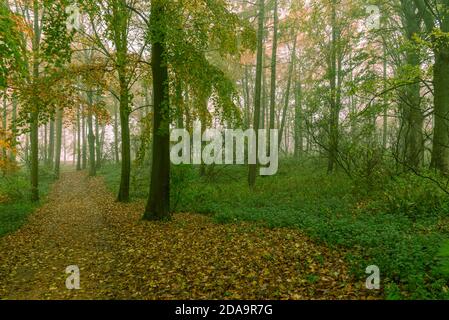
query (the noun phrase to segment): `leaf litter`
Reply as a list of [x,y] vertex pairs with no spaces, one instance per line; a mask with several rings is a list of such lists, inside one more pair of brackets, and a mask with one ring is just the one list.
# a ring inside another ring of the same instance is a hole
[[[364,288],[364,284],[352,277],[344,260],[344,252],[315,243],[299,231],[290,229],[271,229],[250,223],[216,224],[210,217],[196,214],[175,214],[172,222],[145,222],[141,220],[144,204],[140,202],[128,204],[117,203],[111,193],[107,191],[102,178],[89,178],[82,172],[64,173],[61,180],[54,185],[47,202],[30,217],[28,222],[21,230],[0,239],[0,299],[137,299],[141,300],[196,299],[377,299],[379,295]],[[66,286],[66,268],[74,264],[80,268],[81,290],[68,290]]]

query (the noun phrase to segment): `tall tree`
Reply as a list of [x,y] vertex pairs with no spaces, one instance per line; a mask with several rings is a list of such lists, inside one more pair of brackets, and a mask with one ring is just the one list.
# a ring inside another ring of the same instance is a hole
[[434,119],[433,142],[431,166],[436,169],[444,173],[449,173],[449,76],[449,44],[447,40],[440,41],[449,31],[449,3],[445,0],[437,0],[431,3],[423,0],[414,0],[416,6],[425,23],[427,32],[431,39],[431,45],[434,55],[433,75],[434,107]]
[[63,120],[63,110],[62,108],[58,108],[56,112],[56,119],[55,123],[56,127],[56,138],[54,158],[54,169],[55,175],[58,179],[60,176],[60,172],[61,152],[62,142]]
[[128,39],[129,27],[131,16],[131,12],[127,6],[126,0],[112,0],[110,10],[112,38],[117,54],[116,63],[119,82],[120,111],[121,137],[122,154],[121,169],[121,178],[118,196],[118,201],[125,202],[129,202],[129,194],[131,167],[130,137],[129,122],[130,109],[129,105],[130,97],[129,88],[131,79],[130,78],[127,69],[129,67],[128,52]]
[[95,139],[96,141],[93,125],[93,111],[94,105],[93,94],[92,89],[88,89],[87,93],[88,112],[87,116],[88,138],[89,160],[89,176],[93,177],[96,176],[96,160],[95,143]]
[[82,167],[82,161],[81,136],[81,118],[80,120],[81,107],[77,109],[77,124],[76,122],[77,128],[77,140],[76,138],[77,145],[76,150],[77,148],[77,154],[76,169],[77,171],[81,171]]
[[81,141],[82,147],[81,154],[82,152],[82,161],[81,165],[83,171],[84,170],[87,168],[87,153],[86,134],[86,123],[85,108],[83,105],[81,108],[81,127],[82,137]]
[[279,22],[278,11],[278,0],[274,0],[273,19],[273,35],[272,46],[271,69],[271,82],[270,105],[270,114],[269,129],[275,129],[275,121],[276,99],[277,75],[277,59],[278,37],[278,26]]
[[339,119],[341,107],[340,102],[340,94],[341,90],[340,86],[341,68],[340,41],[340,28],[337,19],[337,0],[331,0],[330,8],[331,12],[331,37],[330,52],[328,64],[328,78],[330,86],[330,91],[329,102],[330,108],[329,131],[329,142],[328,151],[329,155],[328,164],[328,171],[329,173],[333,172],[337,161],[339,145]]
[[[17,138],[17,108],[18,104],[17,97],[14,93],[12,96],[12,113],[11,126],[12,136],[13,134],[12,140],[12,144],[14,148],[17,146],[18,142],[16,136]],[[16,152],[11,152],[11,161],[15,162],[16,160]]]
[[[31,150],[30,159],[31,165],[30,169],[31,185],[31,201],[39,201],[39,157],[38,150],[39,108],[40,108],[38,100],[35,99],[34,105],[30,113],[30,142]],[[38,0],[33,0],[33,29],[32,50],[32,70],[33,96],[38,97],[38,84],[40,60],[39,61],[41,34],[41,25],[39,22],[40,17]]]
[[283,107],[282,117],[279,135],[279,145],[281,145],[282,137],[283,139],[283,134],[285,129],[285,125],[287,121],[288,112],[288,108],[290,101],[290,93],[293,74],[293,72],[295,68],[296,48],[297,44],[297,38],[298,37],[294,36],[294,40],[293,47],[291,53],[291,59],[288,73],[287,86],[285,96],[284,109]]
[[170,218],[170,162],[169,145],[170,141],[169,130],[170,121],[169,112],[169,99],[168,68],[166,58],[166,25],[167,21],[166,4],[161,0],[152,0],[151,7],[151,17],[150,21],[152,52],[152,57],[151,62],[152,66],[153,86],[153,144],[152,163],[150,193],[146,209],[144,215],[144,219],[149,220],[162,220]]
[[99,170],[101,167],[102,151],[102,147],[100,131],[100,126],[98,116],[96,116],[95,119],[95,136],[96,156],[96,170]]
[[115,162],[118,164],[120,162],[119,149],[119,134],[118,115],[118,110],[117,101],[118,100],[114,99],[114,129],[113,127],[114,133],[114,148]]
[[[131,170],[131,150],[130,127],[129,123],[131,111],[131,103],[132,96],[130,91],[133,84],[139,76],[137,67],[145,50],[147,42],[144,38],[143,45],[138,48],[136,53],[129,51],[134,47],[129,45],[129,38],[134,39],[134,35],[130,31],[133,13],[138,11],[134,6],[137,2],[133,0],[104,0],[100,1],[86,0],[82,0],[87,4],[83,7],[89,17],[91,27],[90,34],[86,34],[93,42],[97,50],[103,54],[114,66],[117,74],[118,85],[118,89],[110,91],[120,102],[119,108],[121,143],[121,174],[120,183],[117,200],[121,202],[129,202],[129,193]],[[114,51],[110,51],[110,44],[112,44]],[[133,60],[130,55],[134,55]]]
[[410,83],[401,90],[401,100],[404,137],[403,145],[404,153],[404,160],[407,164],[415,169],[422,165],[424,154],[424,138],[423,134],[424,116],[421,106],[420,83],[420,69],[421,63],[418,50],[411,45],[415,38],[420,32],[421,19],[417,13],[417,8],[412,0],[401,0],[402,16],[406,39],[405,60],[404,72],[412,75],[407,75],[407,82]]
[[50,121],[49,132],[49,142],[48,147],[47,166],[50,168],[52,168],[54,163],[55,154],[55,122],[52,118]]
[[[254,117],[253,128],[256,132],[257,142],[258,140],[258,132],[260,125],[261,98],[262,92],[263,53],[264,24],[265,24],[265,0],[259,0],[258,5],[259,8],[258,13],[258,20],[257,43],[257,52],[256,75],[255,91],[254,106]],[[256,183],[257,172],[258,164],[249,164],[249,171],[248,180],[250,188],[254,188]],[[258,145],[256,149],[258,151]]]
[[295,145],[294,154],[296,159],[299,159],[301,156],[304,148],[303,123],[304,123],[303,118],[303,98],[300,68],[300,64],[298,62],[295,80],[295,116],[294,125]]
[[[8,131],[7,124],[7,96],[6,91],[3,95],[3,101],[2,114],[3,112],[2,119],[2,128],[5,133]],[[6,148],[2,148],[3,158],[6,158],[7,156],[7,152]]]

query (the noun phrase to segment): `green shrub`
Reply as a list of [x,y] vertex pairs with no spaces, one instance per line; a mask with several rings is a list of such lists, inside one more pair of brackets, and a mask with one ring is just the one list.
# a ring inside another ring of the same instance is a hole
[[[25,223],[28,216],[36,207],[38,204],[31,203],[30,185],[28,172],[24,169],[23,169],[11,175],[9,175],[0,179],[0,195],[6,195],[7,201],[0,202],[0,236],[13,232],[21,227]],[[40,168],[39,186],[41,199],[45,199],[45,196],[48,192],[49,186],[54,180],[54,175],[52,171],[45,168]]]
[[14,174],[16,175],[3,177],[0,181],[0,193],[6,201],[3,202],[14,202],[22,200],[27,196],[27,191],[29,188],[29,182],[26,180],[24,175],[18,174]]
[[370,205],[370,209],[376,211],[382,211],[397,215],[403,215],[414,220],[434,216],[445,216],[449,215],[449,195],[444,192],[432,181],[417,176],[412,174],[408,174],[397,178],[386,185],[382,192],[377,193]]

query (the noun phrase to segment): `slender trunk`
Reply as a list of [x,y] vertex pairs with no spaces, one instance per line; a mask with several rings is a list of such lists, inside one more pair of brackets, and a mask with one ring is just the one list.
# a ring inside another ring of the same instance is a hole
[[47,161],[46,163],[49,168],[52,168],[53,167],[55,155],[54,156],[55,146],[55,121],[53,120],[50,121],[49,132],[49,137],[48,152]]
[[245,66],[245,76],[244,81],[245,101],[245,127],[246,129],[250,127],[250,98],[249,79],[249,70],[248,72],[249,67],[247,66]]
[[100,131],[98,117],[95,117],[95,128],[96,146],[96,168],[98,171],[101,167],[101,161],[102,157],[101,152],[101,143],[100,139],[101,139],[100,135]]
[[[6,90],[3,96],[3,109],[2,124],[2,128],[6,134],[7,130],[7,97]],[[6,159],[7,157],[7,150],[4,146],[2,149],[3,158]]]
[[295,119],[294,123],[295,127],[294,129],[295,139],[295,158],[298,159],[301,157],[303,150],[303,125],[302,94],[302,87],[300,73],[298,67],[297,75],[295,83]]
[[[13,93],[12,100],[12,118],[11,122],[12,140],[13,138],[12,143],[13,147],[17,147],[17,98]],[[14,150],[11,154],[11,161],[15,162],[16,160],[16,154]]]
[[81,124],[80,113],[80,109],[78,109],[77,112],[77,160],[76,169],[77,171],[81,171],[82,167],[81,160],[82,162],[82,158],[81,141]]
[[184,110],[183,105],[184,107],[182,91],[182,84],[181,79],[177,75],[175,82],[175,104],[177,119],[177,129],[184,129]]
[[39,188],[38,190],[39,184],[38,177],[39,171],[38,164],[39,166],[38,145],[38,111],[32,111],[30,118],[30,161],[31,193],[31,201],[35,202],[39,201]]
[[83,105],[81,113],[82,127],[81,126],[82,134],[82,170],[85,170],[87,167],[87,154],[86,135],[86,124],[85,109]]
[[24,155],[25,163],[26,163],[29,168],[30,166],[30,153],[29,148],[30,150],[29,134],[26,134],[25,137],[25,146]]
[[66,130],[64,130],[64,127],[62,132],[63,138],[62,146],[64,161],[64,165],[67,161],[67,157],[66,142]]
[[169,98],[168,67],[164,60],[165,54],[165,30],[164,23],[167,18],[163,1],[157,0],[153,0],[151,8],[151,25],[153,30],[152,41],[152,64],[153,86],[153,141],[152,164],[150,192],[148,201],[144,215],[144,220],[163,220],[170,219],[170,168],[169,145],[170,141],[169,130],[170,121],[169,110]]
[[[202,137],[207,129],[207,119],[206,115],[208,114],[208,106],[209,98],[204,98],[201,102],[202,110],[200,110],[201,133]],[[201,161],[200,168],[200,176],[203,177],[206,175],[206,166],[203,161],[202,163]],[[202,142],[201,145],[201,150],[203,150],[206,143]]]
[[[254,112],[254,121],[253,128],[256,133],[256,141],[258,141],[258,132],[260,125],[261,94],[262,92],[262,74],[263,64],[262,66],[263,58],[263,41],[264,31],[265,9],[265,0],[259,0],[259,7],[258,28],[257,51],[256,83],[255,86],[255,96],[254,103],[255,101]],[[249,167],[248,181],[250,188],[254,188],[256,183],[257,172],[258,164],[250,164]],[[257,153],[258,147],[256,147],[256,155]]]
[[96,168],[95,145],[95,136],[93,126],[93,114],[92,110],[93,104],[93,94],[90,90],[87,94],[88,102],[89,106],[87,118],[88,134],[89,159],[89,176],[94,177],[92,176],[96,176]]
[[[290,134],[290,128],[289,121],[287,121],[286,129],[284,130],[285,132],[285,151],[287,155],[289,154],[290,146],[290,138],[289,140]],[[286,118],[287,116],[287,120],[288,120],[290,115],[287,112]]]
[[[356,97],[353,92],[352,94],[351,92],[350,101],[350,132],[351,140],[354,141],[356,134],[355,136],[356,120],[356,108],[357,102]],[[350,80],[352,84],[354,81],[354,66],[352,52],[350,55],[350,71],[351,69],[350,76]]]
[[72,136],[73,141],[72,148],[72,166],[76,166],[76,160],[77,140],[77,136],[76,125],[73,125]]
[[42,154],[42,160],[45,164],[47,162],[48,150],[48,127],[47,123],[40,129],[41,131],[41,141],[43,141],[42,145],[42,149],[40,153]]
[[105,139],[106,130],[104,124],[101,128],[101,132],[100,145],[100,151],[101,149],[100,158],[100,162],[103,156],[103,151]]
[[288,74],[288,78],[284,105],[279,135],[279,146],[281,146],[283,135],[287,117],[287,113],[290,99],[290,92],[292,80],[293,72],[295,64],[296,51],[297,39],[298,38],[294,37],[294,41],[289,70]]
[[383,47],[383,79],[384,85],[383,87],[384,91],[383,108],[384,106],[383,121],[383,148],[384,152],[387,148],[388,144],[388,102],[386,93],[387,89],[387,66],[388,68],[387,59],[387,49],[385,41],[384,40]]
[[336,0],[332,0],[331,26],[332,26],[331,52],[330,57],[328,75],[329,73],[330,91],[330,110],[329,133],[329,143],[328,150],[329,154],[328,165],[328,173],[333,173],[337,158],[339,141],[338,143],[339,135],[339,116],[340,110],[338,94],[338,79],[339,75],[337,70],[339,57],[339,36],[340,32],[337,23],[337,19],[336,10],[337,2]]
[[119,139],[118,134],[119,136],[118,129],[118,110],[117,103],[115,100],[114,105],[114,144],[115,162],[118,164],[120,162],[119,151]]
[[63,110],[59,108],[56,112],[56,140],[55,147],[54,164],[54,168],[55,175],[59,180],[60,174],[60,162],[61,158],[62,138]]
[[184,103],[185,109],[184,107],[185,119],[185,126],[189,132],[192,132],[193,129],[192,118],[190,111],[190,99],[188,90],[188,86],[186,86],[186,89],[184,95]]
[[[262,94],[261,101],[261,107],[259,123],[259,129],[265,129],[269,126],[267,126],[267,122],[269,122],[266,115],[268,106],[267,105],[268,100],[267,87],[267,78],[265,64],[265,58],[262,58],[262,85],[261,96]],[[265,48],[263,48],[263,52],[265,53]],[[265,56],[265,54],[262,55]]]
[[130,108],[130,98],[128,74],[127,68],[129,63],[128,58],[128,31],[129,17],[127,14],[126,1],[119,1],[113,10],[113,14],[115,21],[113,36],[114,44],[117,51],[117,69],[120,91],[120,109],[119,113],[120,117],[121,137],[121,155],[122,159],[121,164],[121,177],[119,190],[117,200],[120,202],[127,202],[131,199],[129,195],[130,191],[131,161],[130,130],[129,126]]
[[277,54],[278,32],[278,0],[274,0],[274,30],[272,46],[271,74],[271,82],[270,105],[270,116],[269,129],[273,130],[275,127],[276,94],[277,66]]
[[[31,164],[30,172],[31,184],[31,200],[35,202],[39,201],[39,150],[38,139],[39,141],[38,133],[39,125],[38,121],[39,117],[39,106],[38,99],[35,99],[33,108],[30,114],[30,126]],[[33,58],[33,76],[32,78],[34,83],[33,90],[33,94],[36,98],[38,95],[37,89],[38,85],[39,69],[39,53],[40,37],[39,14],[39,9],[38,0],[33,0],[34,26],[34,36],[32,44]]]

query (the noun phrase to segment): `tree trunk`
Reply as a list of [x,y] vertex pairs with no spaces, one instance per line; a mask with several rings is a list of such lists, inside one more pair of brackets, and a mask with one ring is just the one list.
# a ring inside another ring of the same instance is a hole
[[[260,125],[261,95],[262,91],[263,53],[264,22],[265,18],[265,0],[259,0],[258,32],[257,41],[257,60],[256,75],[254,107],[254,121],[253,128],[256,133],[256,141],[258,141],[258,132]],[[251,189],[255,188],[257,174],[258,164],[250,164],[249,167],[248,182]],[[256,147],[256,155],[257,153],[258,147]]]
[[122,158],[121,165],[121,179],[118,197],[118,202],[128,202],[129,200],[130,172],[131,170],[131,159],[130,142],[129,119],[129,108],[128,103],[129,97],[128,88],[127,84],[124,79],[124,75],[120,82],[120,113],[121,135],[121,154]]
[[77,112],[77,160],[76,169],[77,171],[81,171],[82,167],[81,161],[82,161],[81,139],[81,124],[80,113],[80,109],[78,109]]
[[387,89],[387,70],[388,66],[387,53],[387,45],[385,41],[383,43],[383,80],[384,84],[383,88],[384,92],[383,107],[384,107],[383,118],[383,125],[382,142],[383,150],[386,151],[388,144],[388,101],[386,93]]
[[294,122],[295,128],[294,127],[295,141],[295,158],[298,159],[301,157],[303,150],[303,125],[302,94],[302,88],[300,71],[298,67],[297,75],[295,83],[295,118]]
[[24,156],[25,162],[28,167],[30,167],[30,150],[29,136],[31,135],[27,134],[25,136],[25,145]]
[[101,149],[100,156],[100,161],[102,160],[104,147],[106,131],[104,124],[102,127],[101,125],[101,130],[100,147],[100,151]]
[[66,130],[63,129],[62,132],[63,137],[62,148],[63,152],[64,164],[66,163],[67,159],[66,141]]
[[[16,147],[17,145],[17,98],[14,93],[12,97],[12,112],[11,129],[13,137],[12,140],[13,147]],[[17,153],[13,152],[11,154],[11,161],[15,162],[16,160],[16,154]]]
[[41,129],[40,127],[41,133],[41,139],[39,140],[43,141],[42,146],[41,145],[42,151],[40,152],[42,155],[42,161],[45,163],[43,164],[47,163],[48,149],[48,127],[47,122]]
[[175,84],[175,104],[177,119],[177,129],[184,129],[184,107],[183,109],[184,104],[183,100],[183,96],[182,92],[183,92],[182,86],[182,82],[178,75],[177,77],[176,75]]
[[93,106],[93,95],[92,91],[87,92],[88,104],[88,113],[87,117],[88,135],[89,158],[89,176],[93,177],[96,176],[96,167],[95,144],[95,138],[93,126],[93,114],[92,110]]
[[114,101],[114,146],[115,162],[118,164],[120,162],[119,151],[119,139],[118,134],[119,136],[118,129],[118,110],[117,103],[118,102]]
[[[201,137],[202,137],[207,129],[207,115],[209,111],[208,110],[209,97],[206,97],[200,101],[202,109],[202,110],[199,111],[200,116],[201,128]],[[202,177],[206,176],[206,166],[204,162],[202,161],[200,165],[200,177]],[[201,149],[202,151],[205,145],[203,141],[201,144]]]
[[31,189],[31,201],[36,202],[40,201],[39,200],[39,147],[38,143],[39,137],[38,131],[39,127],[38,118],[39,120],[39,103],[37,98],[38,94],[37,90],[39,73],[39,52],[40,38],[39,13],[39,7],[38,0],[33,0],[34,28],[34,36],[32,44],[33,58],[33,76],[32,78],[34,83],[33,90],[34,90],[33,95],[36,97],[32,111],[30,113],[30,142],[31,152],[30,157],[31,165],[30,169]]
[[[2,124],[2,128],[5,132],[5,134],[8,130],[7,129],[7,96],[6,89],[3,95],[3,109]],[[6,148],[2,148],[2,150],[3,158],[6,159],[7,157],[7,150]]]
[[449,173],[449,93],[449,49],[441,49],[435,53],[434,78],[434,131],[432,157],[431,167],[439,170],[444,173]]
[[339,52],[339,42],[340,32],[337,23],[337,17],[336,10],[337,2],[336,0],[332,0],[331,24],[332,28],[331,51],[330,55],[329,68],[328,72],[331,91],[330,94],[330,110],[329,133],[329,142],[328,151],[329,155],[328,164],[328,173],[333,173],[337,160],[339,141],[339,119],[340,109],[338,93],[339,90],[338,85],[338,79],[340,76],[337,69],[339,64],[338,61],[340,59]]
[[273,130],[275,127],[276,93],[277,69],[277,55],[278,33],[278,0],[274,0],[274,29],[273,34],[271,66],[271,82],[270,105],[270,116],[269,129]]
[[[434,103],[434,121],[433,144],[432,152],[431,167],[436,169],[445,174],[449,173],[449,93],[449,47],[446,41],[434,41],[437,39],[432,39],[434,46],[435,63],[433,67]],[[444,33],[449,33],[449,14],[447,4],[442,1],[437,1],[437,5],[441,5],[441,10],[434,10],[433,5],[424,0],[413,0],[424,22],[428,33],[431,35],[435,28],[439,29]],[[435,14],[439,15],[437,16],[438,22],[436,20]]]
[[248,129],[250,126],[250,98],[249,79],[249,70],[248,72],[249,67],[245,65],[244,89],[245,93],[245,129]]
[[101,143],[100,139],[101,139],[99,127],[98,117],[95,117],[95,128],[96,146],[96,170],[99,170],[101,167],[101,161],[102,157],[101,150]]
[[120,117],[121,135],[121,155],[122,159],[121,164],[121,180],[117,200],[120,202],[127,202],[130,200],[129,191],[130,187],[131,165],[131,157],[130,134],[129,122],[130,110],[130,98],[128,74],[127,68],[128,66],[128,27],[129,21],[128,8],[126,8],[126,1],[119,1],[113,11],[114,25],[113,38],[117,53],[117,61],[116,59],[118,77],[120,89],[120,109],[119,113]]
[[85,110],[83,105],[81,113],[81,120],[82,124],[81,128],[82,132],[82,170],[85,170],[87,167],[87,155],[86,136],[86,123]]
[[282,138],[283,140],[283,135],[287,117],[287,113],[290,99],[290,92],[293,73],[294,68],[295,64],[296,52],[297,39],[298,38],[294,37],[294,42],[292,52],[290,65],[288,75],[288,79],[285,97],[284,107],[283,110],[281,123],[279,135],[279,146],[281,146]]
[[56,112],[56,141],[55,145],[54,166],[54,170],[56,178],[59,179],[60,175],[60,164],[61,156],[62,138],[63,116],[63,110],[59,108]]
[[165,25],[166,15],[164,1],[158,0],[152,0],[151,12],[152,42],[152,63],[153,85],[153,142],[152,163],[150,193],[144,216],[144,220],[165,220],[171,218],[170,211],[170,155],[169,146],[170,142],[169,129],[170,122],[169,107],[169,98],[168,67],[164,60],[165,54]]
[[[404,143],[404,160],[407,165],[416,169],[420,167],[423,162],[424,152],[424,139],[423,134],[424,116],[421,108],[420,81],[418,76],[416,79],[409,79],[415,82],[406,86],[403,90],[403,102],[402,115],[404,123],[402,128],[405,128]],[[412,42],[414,36],[420,32],[420,16],[415,12],[416,8],[411,0],[402,0],[401,4],[404,15],[404,19],[403,23],[405,28],[406,37],[408,41]],[[417,50],[409,47],[406,51],[406,66],[413,68],[420,68],[421,61]]]
[[76,163],[77,145],[77,135],[76,124],[73,125],[72,136],[72,140],[73,138],[72,145],[72,166],[76,167]]
[[55,122],[54,120],[50,120],[49,133],[48,156],[47,157],[47,165],[50,169],[53,168],[54,161],[55,155],[54,156],[55,146]]
[[264,58],[265,54],[265,47],[263,47],[262,70],[262,78],[261,103],[261,107],[259,123],[259,129],[266,129],[269,122],[266,115],[268,106],[267,105],[268,99],[267,86],[267,77],[265,65],[265,61],[266,59]]

